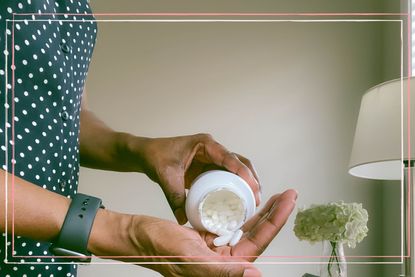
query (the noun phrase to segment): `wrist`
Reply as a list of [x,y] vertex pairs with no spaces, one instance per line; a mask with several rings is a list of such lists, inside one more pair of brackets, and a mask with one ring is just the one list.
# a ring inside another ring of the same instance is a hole
[[145,150],[150,139],[148,138],[135,136],[127,133],[119,132],[116,134],[117,138],[116,151],[118,158],[117,160],[122,164],[125,171],[144,172],[146,159],[145,154]]
[[132,243],[130,239],[130,230],[132,223],[133,217],[132,215],[122,214],[103,209],[99,209],[96,215],[91,231],[88,243],[88,251],[97,256],[118,256],[133,255],[128,253],[132,246]]

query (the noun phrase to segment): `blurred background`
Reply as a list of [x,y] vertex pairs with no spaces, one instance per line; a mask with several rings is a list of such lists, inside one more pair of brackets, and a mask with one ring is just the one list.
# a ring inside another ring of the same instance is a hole
[[[172,23],[99,22],[98,38],[87,82],[88,100],[91,109],[114,129],[130,132],[141,136],[164,137],[198,133],[210,133],[230,150],[244,155],[254,162],[263,186],[263,200],[290,187],[299,191],[297,207],[285,226],[263,255],[278,256],[321,255],[321,245],[298,241],[294,234],[293,224],[298,207],[306,207],[314,203],[326,203],[332,201],[360,202],[369,212],[369,235],[354,249],[345,248],[346,255],[383,256],[400,256],[400,185],[396,182],[369,181],[350,176],[347,171],[361,96],[367,89],[381,82],[399,77],[401,73],[401,24],[397,22],[362,22]],[[255,1],[233,0],[226,1],[156,0],[90,0],[94,13],[115,12],[349,12],[405,12],[406,2],[393,0],[305,1],[281,1],[271,0]],[[143,174],[106,172],[82,168],[80,178],[80,191],[102,197],[107,208],[121,212],[143,214],[175,220],[160,188]],[[316,259],[299,258],[261,258],[261,262],[282,262],[274,265],[257,265],[265,276],[301,276],[306,272],[318,274],[318,265],[306,264]],[[80,265],[79,276],[160,276],[156,272],[132,265]],[[348,264],[349,276],[399,276],[399,265],[373,264]],[[320,17],[285,17],[268,17],[268,19],[328,19],[373,18],[368,16]],[[399,259],[350,259],[352,262],[367,261],[372,262],[399,261]],[[396,16],[377,16],[376,19],[400,19]],[[289,262],[305,262],[294,265]]]

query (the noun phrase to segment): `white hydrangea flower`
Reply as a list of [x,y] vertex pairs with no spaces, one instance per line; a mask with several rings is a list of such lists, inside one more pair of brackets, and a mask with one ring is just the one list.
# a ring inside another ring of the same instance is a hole
[[294,232],[299,239],[314,242],[326,240],[336,242],[344,243],[353,248],[366,237],[368,230],[367,226],[368,218],[368,213],[362,206],[362,204],[354,203],[345,203],[342,201],[338,202],[334,202],[323,205],[313,205],[307,209],[301,209],[297,214],[295,221]]

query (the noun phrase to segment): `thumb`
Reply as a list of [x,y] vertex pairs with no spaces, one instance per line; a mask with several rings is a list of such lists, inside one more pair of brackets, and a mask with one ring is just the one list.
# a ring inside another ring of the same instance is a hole
[[184,225],[187,221],[185,210],[185,201],[186,199],[184,183],[184,178],[179,176],[173,175],[168,175],[166,179],[162,183],[162,188],[168,202],[179,224]]
[[216,276],[237,277],[261,277],[261,272],[256,268],[252,266],[236,265],[225,265],[219,270],[218,275],[214,275]]
[[257,268],[253,267],[248,267],[246,268],[245,268],[242,276],[245,277],[261,277],[262,274],[261,273]]

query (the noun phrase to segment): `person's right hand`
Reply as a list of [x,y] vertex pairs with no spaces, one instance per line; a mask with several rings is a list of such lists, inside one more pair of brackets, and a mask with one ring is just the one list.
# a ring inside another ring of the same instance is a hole
[[[252,263],[266,248],[283,226],[294,208],[297,194],[294,190],[288,190],[283,193],[272,196],[263,208],[242,227],[244,234],[240,241],[233,247],[227,246],[215,247],[212,242],[216,236],[210,233],[197,231],[191,228],[185,227],[171,221],[145,216],[132,216],[127,226],[128,230],[126,235],[121,239],[113,239],[106,242],[102,239],[96,242],[94,232],[99,228],[106,227],[95,223],[92,232],[93,239],[90,243],[90,250],[97,256],[117,259],[137,263],[143,263],[142,265],[157,271],[165,276],[186,276],[203,277],[207,276],[252,277],[262,276],[259,270],[254,267]],[[219,264],[205,264],[208,262],[224,262]],[[239,262],[239,264],[230,264],[230,262]],[[113,257],[122,255],[124,257]]]
[[226,170],[239,176],[247,182],[254,194],[257,207],[260,204],[261,190],[257,174],[251,161],[239,154],[230,151],[220,144],[210,134],[196,134],[196,135],[162,138],[149,138],[145,139],[136,137],[130,139],[127,154],[123,155],[124,159],[135,165],[140,165],[147,176],[160,185],[179,224],[184,224],[188,221],[185,212],[185,202],[186,196],[185,189],[189,189],[193,180],[200,174],[209,170],[216,169]]

